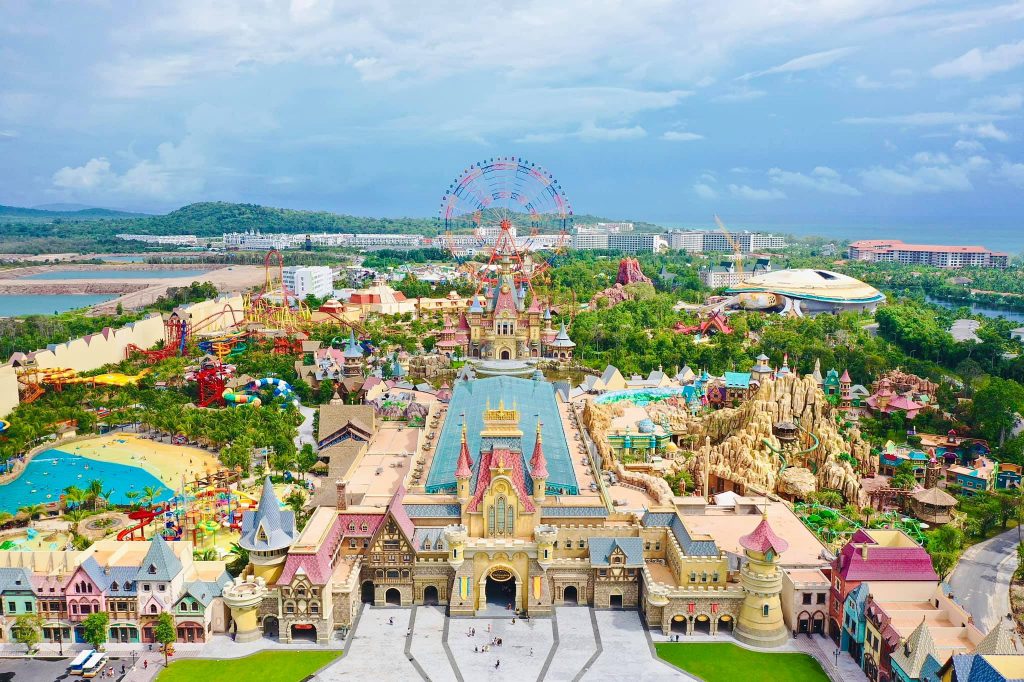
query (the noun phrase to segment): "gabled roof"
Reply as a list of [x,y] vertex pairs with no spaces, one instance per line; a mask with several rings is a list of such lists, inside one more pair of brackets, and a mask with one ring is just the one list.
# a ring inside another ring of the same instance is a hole
[[406,492],[404,485],[400,485],[388,506],[388,511],[392,516],[408,540],[411,542],[414,532],[414,525],[408,515],[402,501],[404,499]]
[[921,622],[904,643],[894,648],[891,654],[891,662],[896,665],[911,679],[919,679],[929,657],[936,660],[937,654],[935,644],[925,618]]
[[477,476],[474,494],[468,505],[468,511],[479,511],[481,502],[488,486],[491,481],[491,467],[499,465],[508,470],[508,476],[526,512],[532,512],[536,509],[528,489],[525,467],[524,457],[522,453],[500,448],[493,448],[482,453],[477,465]]
[[938,577],[934,570],[930,557],[923,548],[914,544],[910,546],[891,546],[879,545],[865,530],[858,530],[841,550],[836,560],[840,576],[845,580],[862,581],[879,580],[886,581],[891,580],[896,576],[905,581],[938,581]]
[[23,590],[32,591],[32,572],[25,568],[4,567],[0,569],[0,593],[8,591],[19,591]]
[[243,513],[241,537],[238,544],[246,550],[269,551],[283,549],[291,545],[296,537],[294,513],[290,510],[281,510],[279,501],[274,491],[269,477],[267,476],[256,511],[251,511]]
[[415,529],[411,542],[416,552],[447,552],[448,548],[443,527],[420,527]]
[[643,550],[643,540],[638,537],[592,537],[588,540],[590,561],[593,566],[611,566],[611,557],[617,548],[625,555],[624,567],[638,567],[644,565]]
[[167,542],[161,535],[157,534],[151,541],[151,545],[144,558],[136,574],[135,580],[170,581],[182,571],[182,564]]
[[750,385],[751,377],[751,373],[739,372],[725,372],[724,375],[725,384],[727,388],[748,389]]
[[109,585],[106,591],[111,597],[118,596],[136,596],[138,591],[136,577],[138,570],[136,566],[113,566],[109,568]]
[[183,593],[178,601],[180,602],[182,597],[189,595],[205,607],[210,605],[214,598],[221,596],[222,592],[222,586],[220,583],[211,581],[193,581],[185,584]]

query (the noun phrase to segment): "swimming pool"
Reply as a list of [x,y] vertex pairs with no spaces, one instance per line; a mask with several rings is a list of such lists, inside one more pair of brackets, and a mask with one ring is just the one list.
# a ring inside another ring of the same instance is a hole
[[15,513],[22,506],[58,502],[65,488],[73,485],[85,489],[93,479],[103,480],[105,490],[112,490],[111,500],[118,504],[127,504],[129,500],[124,493],[134,490],[140,492],[149,485],[160,490],[156,500],[167,499],[173,492],[157,478],[142,468],[90,459],[55,449],[50,449],[36,455],[17,479],[0,487],[0,511]]

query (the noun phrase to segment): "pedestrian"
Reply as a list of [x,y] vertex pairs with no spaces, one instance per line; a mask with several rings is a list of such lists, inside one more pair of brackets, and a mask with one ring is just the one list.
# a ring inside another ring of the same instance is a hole
[[516,621],[516,619],[514,616],[512,619],[512,625],[515,625]]
[[475,646],[474,649],[475,652],[479,652],[479,646]]
[[144,664],[143,662],[144,669],[148,669],[148,659],[144,659]]
[[492,630],[492,626],[489,622],[487,626],[487,631],[490,633]]
[[529,655],[532,657],[534,653],[534,651],[532,647],[530,649]]
[[496,660],[495,667],[495,669],[498,669],[500,666],[500,659],[498,660]]
[[392,616],[390,619],[389,617],[389,625],[393,625],[394,624],[394,620]]

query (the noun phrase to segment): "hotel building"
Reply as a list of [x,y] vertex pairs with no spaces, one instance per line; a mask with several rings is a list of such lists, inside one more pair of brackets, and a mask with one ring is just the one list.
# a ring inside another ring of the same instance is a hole
[[992,268],[1006,268],[1009,264],[1009,257],[1007,253],[994,252],[981,246],[958,246],[915,244],[907,244],[899,240],[860,240],[851,243],[848,249],[848,259],[875,262],[892,262],[909,265],[926,265],[943,268],[981,267]]

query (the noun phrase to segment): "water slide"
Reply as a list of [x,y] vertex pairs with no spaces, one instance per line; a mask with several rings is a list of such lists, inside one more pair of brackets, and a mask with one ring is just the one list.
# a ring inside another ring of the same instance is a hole
[[225,402],[233,406],[244,405],[251,405],[258,408],[262,403],[259,397],[249,393],[243,392],[236,392],[226,388],[221,395]]
[[265,387],[274,387],[274,397],[280,396],[297,408],[301,406],[298,398],[294,393],[290,385],[282,379],[276,378],[262,378],[253,382],[250,386],[253,390],[258,390]]
[[10,422],[0,419],[0,433],[2,433],[6,431],[10,428]]
[[115,538],[119,541],[124,541],[133,537],[136,531],[140,531],[144,538],[144,528],[156,518],[163,514],[164,507],[157,507],[152,509],[139,509],[128,514],[129,519],[140,522],[137,525],[128,527],[119,532]]

